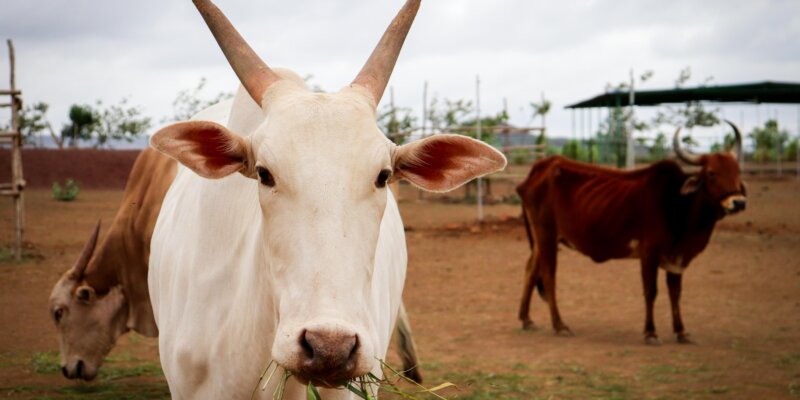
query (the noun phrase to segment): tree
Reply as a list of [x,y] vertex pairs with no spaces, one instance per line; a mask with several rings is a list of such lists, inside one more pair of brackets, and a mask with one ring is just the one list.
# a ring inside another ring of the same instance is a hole
[[543,94],[542,96],[541,102],[537,103],[535,102],[531,102],[530,105],[532,109],[533,113],[533,118],[540,116],[542,121],[542,128],[546,127],[546,116],[549,112],[551,108],[552,104],[550,101],[545,99]]
[[784,145],[788,139],[788,133],[786,130],[780,131],[776,120],[770,119],[765,123],[763,128],[758,127],[754,128],[748,136],[755,142],[754,160],[760,162],[777,160],[780,155]]
[[70,124],[63,126],[61,133],[62,140],[69,139],[71,147],[78,147],[78,140],[87,140],[91,138],[93,126],[97,121],[94,110],[88,105],[79,105],[75,104],[70,107],[69,114]]
[[36,138],[44,132],[49,132],[54,141],[59,148],[63,148],[63,139],[56,134],[47,118],[47,112],[49,108],[49,104],[42,102],[38,102],[30,105],[26,105],[20,112],[19,117],[20,130],[26,143],[36,145]]
[[378,124],[381,130],[396,144],[402,144],[405,140],[406,134],[416,124],[416,117],[412,116],[413,110],[406,107],[399,107],[392,104],[386,104],[378,117]]
[[94,147],[102,147],[108,144],[108,140],[124,140],[131,143],[135,138],[146,132],[151,125],[151,118],[142,115],[142,111],[140,107],[129,107],[127,98],[123,98],[120,103],[103,108],[103,103],[98,100],[95,112],[95,124],[92,126],[93,130],[93,137],[95,141]]
[[173,116],[162,118],[162,123],[188,120],[200,111],[212,105],[224,100],[232,98],[235,95],[231,92],[221,92],[209,99],[203,99],[201,95],[207,83],[206,77],[201,77],[199,83],[192,89],[187,89],[179,91],[173,103]]
[[663,132],[659,132],[656,137],[652,146],[648,150],[650,160],[661,160],[666,158],[668,153],[667,142],[667,137]]

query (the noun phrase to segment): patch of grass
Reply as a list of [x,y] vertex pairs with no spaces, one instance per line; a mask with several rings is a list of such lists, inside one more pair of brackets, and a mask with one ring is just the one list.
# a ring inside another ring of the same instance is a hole
[[718,386],[716,387],[712,387],[705,389],[706,393],[713,394],[724,394],[729,392],[730,388],[726,386]]
[[31,368],[35,373],[44,375],[49,374],[55,374],[60,373],[61,369],[60,364],[60,357],[58,352],[39,352],[33,354],[30,360],[29,364]]
[[23,245],[22,258],[19,262],[15,258],[15,249],[12,247],[8,247],[4,246],[0,248],[0,263],[12,263],[17,264],[24,263],[28,261],[44,258],[42,256],[31,249],[26,248]]
[[103,381],[112,381],[120,379],[136,377],[156,377],[163,376],[163,372],[160,366],[152,364],[141,364],[139,365],[125,367],[107,366],[102,367],[100,371],[100,376]]
[[116,384],[107,383],[85,384],[79,384],[67,386],[20,386],[0,388],[0,395],[14,396],[23,395],[29,399],[43,400],[47,399],[70,400],[88,399],[93,400],[129,400],[168,399],[170,395],[166,382],[140,382],[142,383]]
[[517,363],[512,366],[512,370],[522,371],[523,370],[529,370],[530,368],[529,366],[523,363]]
[[800,353],[790,353],[779,358],[776,363],[777,363],[778,367],[783,368],[789,368],[800,365]]
[[497,374],[493,373],[481,372],[464,373],[460,372],[453,372],[445,375],[445,380],[455,383],[460,390],[455,394],[446,397],[468,400],[483,400],[496,399],[500,400],[521,399],[531,399],[536,398],[536,394],[539,390],[539,386],[536,378],[524,375],[512,373],[503,373]]
[[790,395],[794,397],[800,398],[800,379],[794,379],[788,386],[788,390]]

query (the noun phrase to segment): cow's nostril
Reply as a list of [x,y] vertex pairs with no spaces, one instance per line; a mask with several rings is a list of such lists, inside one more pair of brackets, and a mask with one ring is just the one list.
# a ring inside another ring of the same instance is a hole
[[64,377],[68,379],[69,379],[69,376],[67,368],[64,366],[62,366],[61,369],[61,371]]
[[77,362],[76,369],[76,377],[81,378],[83,377],[84,368],[84,364],[81,359]]
[[302,334],[300,336],[300,344],[305,356],[308,360],[312,360],[314,357],[314,352],[313,347],[309,343],[306,337],[307,331],[304,330]]

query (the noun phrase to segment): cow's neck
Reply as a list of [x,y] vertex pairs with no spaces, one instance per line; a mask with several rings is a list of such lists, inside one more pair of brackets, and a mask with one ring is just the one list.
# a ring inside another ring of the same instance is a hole
[[680,195],[681,198],[675,203],[681,205],[679,208],[682,218],[677,218],[678,223],[672,223],[673,233],[675,239],[674,243],[673,252],[682,257],[687,262],[704,250],[708,243],[713,232],[715,225],[719,218],[718,210],[704,198],[703,194],[698,191],[688,195]]

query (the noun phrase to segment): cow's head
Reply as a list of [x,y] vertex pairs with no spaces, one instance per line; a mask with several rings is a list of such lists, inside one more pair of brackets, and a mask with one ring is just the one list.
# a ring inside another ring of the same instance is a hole
[[152,137],[151,145],[205,178],[216,179],[239,173],[250,179],[258,188],[261,220],[252,222],[262,227],[265,265],[253,266],[268,284],[278,318],[272,350],[273,360],[302,380],[331,384],[367,374],[376,367],[378,336],[372,316],[372,275],[381,223],[389,196],[386,181],[403,178],[425,190],[448,191],[476,177],[504,168],[506,160],[498,151],[478,141],[463,136],[437,135],[401,146],[393,145],[376,126],[376,111],[405,38],[421,1],[409,0],[391,24],[355,80],[335,94],[313,93],[296,75],[272,70],[252,51],[220,11],[207,0],[194,1],[247,92],[260,105],[266,119],[249,137],[212,122],[194,121],[179,123],[163,128]]
[[731,214],[744,210],[746,206],[746,192],[744,183],[740,180],[740,166],[738,161],[742,156],[742,137],[737,127],[732,122],[725,120],[733,129],[735,138],[732,150],[718,153],[698,155],[692,154],[681,148],[679,135],[680,129],[676,130],[673,140],[673,147],[676,154],[680,159],[689,164],[701,167],[699,172],[690,176],[684,183],[680,193],[685,194],[699,192],[705,199],[718,205],[723,214]]
[[124,296],[120,287],[116,286],[105,292],[98,294],[92,286],[88,285],[85,279],[85,272],[94,252],[99,234],[100,224],[99,220],[92,235],[85,246],[80,257],[73,267],[62,276],[53,288],[49,301],[49,311],[58,331],[60,343],[62,373],[66,378],[75,379],[91,380],[95,378],[104,358],[112,348],[117,338],[128,330],[126,326],[127,308]]

